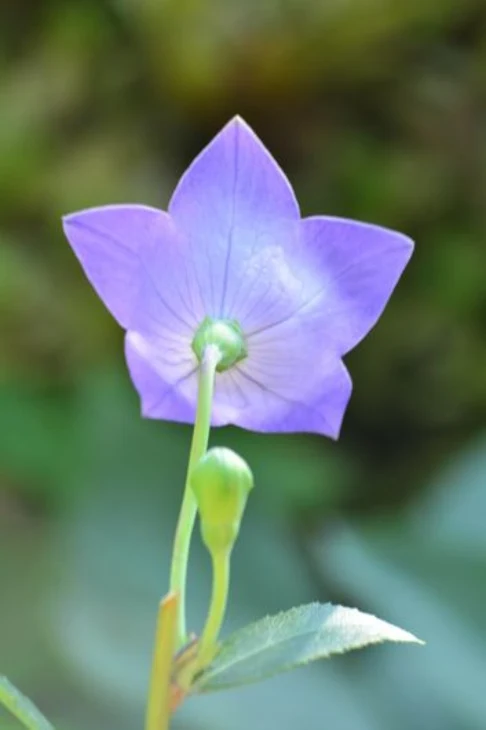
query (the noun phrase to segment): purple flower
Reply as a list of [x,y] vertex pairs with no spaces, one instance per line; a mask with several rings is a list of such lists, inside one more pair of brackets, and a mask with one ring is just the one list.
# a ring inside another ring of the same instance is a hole
[[192,423],[195,413],[198,362],[192,340],[206,318],[235,321],[244,335],[246,352],[232,367],[216,374],[212,424],[233,424],[256,431],[313,431],[337,438],[353,385],[341,357],[354,347],[376,323],[412,253],[414,243],[404,235],[378,226],[330,217],[302,218],[289,181],[251,129],[238,117],[232,120],[193,162],[176,187],[167,212],[140,205],[113,205],[74,213],[64,218],[64,231],[93,287],[126,333],[126,356],[131,376],[141,398],[143,416]]

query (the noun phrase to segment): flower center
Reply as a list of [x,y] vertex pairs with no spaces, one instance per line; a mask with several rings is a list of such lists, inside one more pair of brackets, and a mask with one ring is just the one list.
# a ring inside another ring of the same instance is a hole
[[192,348],[200,363],[202,361],[205,349],[209,345],[213,345],[217,346],[221,353],[222,357],[216,368],[218,372],[222,372],[230,368],[247,356],[247,349],[245,339],[242,331],[237,321],[228,319],[214,319],[210,317],[206,317],[198,328],[192,342]]

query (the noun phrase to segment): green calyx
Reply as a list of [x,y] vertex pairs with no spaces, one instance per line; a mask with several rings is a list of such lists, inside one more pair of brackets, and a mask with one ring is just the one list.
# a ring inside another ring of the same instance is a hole
[[201,524],[202,537],[208,549],[212,553],[231,550],[237,537],[248,495],[253,486],[253,476],[248,464],[237,454],[228,448],[214,448],[209,450],[193,469],[191,480],[191,486],[197,501]]
[[211,345],[217,347],[221,354],[221,358],[216,368],[217,372],[222,372],[230,368],[247,356],[247,349],[245,339],[242,331],[237,321],[228,319],[214,319],[210,317],[206,317],[199,327],[192,341],[192,348],[200,363],[202,361],[205,349]]

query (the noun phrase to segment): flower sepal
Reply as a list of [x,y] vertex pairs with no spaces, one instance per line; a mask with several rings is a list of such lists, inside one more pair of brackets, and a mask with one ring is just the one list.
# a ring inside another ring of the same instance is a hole
[[247,356],[247,349],[245,339],[241,328],[236,320],[226,319],[216,319],[209,317],[205,317],[198,329],[192,341],[192,348],[200,363],[202,362],[206,348],[209,346],[216,346],[222,355],[216,368],[217,372],[222,372],[230,368]]

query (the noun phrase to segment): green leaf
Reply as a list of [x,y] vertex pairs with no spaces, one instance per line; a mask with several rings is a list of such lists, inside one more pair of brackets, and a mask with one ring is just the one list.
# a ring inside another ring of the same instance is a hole
[[262,619],[238,631],[223,643],[214,661],[198,678],[195,687],[197,691],[206,692],[229,688],[243,684],[252,683],[295,668],[316,660],[385,641],[423,643],[413,635],[382,620],[358,610],[330,604],[312,603]]
[[24,726],[30,730],[53,730],[53,726],[48,722],[31,701],[19,692],[9,681],[6,677],[0,675],[0,701]]

